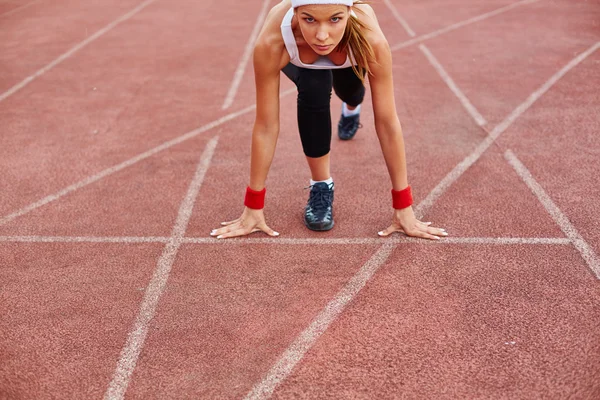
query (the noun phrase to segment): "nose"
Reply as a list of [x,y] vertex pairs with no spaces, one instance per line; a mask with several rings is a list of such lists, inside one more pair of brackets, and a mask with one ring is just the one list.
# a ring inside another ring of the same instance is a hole
[[321,28],[317,31],[316,38],[317,40],[321,42],[325,42],[328,38],[328,31],[325,29]]

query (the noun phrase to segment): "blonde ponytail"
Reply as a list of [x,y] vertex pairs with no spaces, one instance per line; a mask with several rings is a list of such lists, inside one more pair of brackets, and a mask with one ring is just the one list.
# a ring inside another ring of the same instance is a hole
[[[340,43],[340,48],[347,51],[351,61],[353,70],[359,79],[364,83],[365,76],[371,73],[368,63],[375,62],[375,55],[372,47],[366,38],[365,31],[369,29],[366,24],[351,14],[348,21],[343,37]],[[353,4],[366,4],[359,0],[355,0]]]

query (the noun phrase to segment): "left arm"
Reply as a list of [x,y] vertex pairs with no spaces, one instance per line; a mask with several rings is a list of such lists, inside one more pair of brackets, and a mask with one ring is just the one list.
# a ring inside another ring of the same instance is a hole
[[402,190],[408,186],[405,152],[401,125],[397,115],[393,88],[392,65],[392,58],[390,49],[387,41],[381,40],[372,45],[378,63],[370,66],[372,73],[369,77],[375,120],[375,127],[394,190]]
[[[390,47],[383,36],[372,44],[377,62],[369,66],[373,75],[369,76],[375,121],[375,127],[391,181],[393,190],[403,190],[408,186],[408,182],[405,151],[401,125],[396,110],[392,69],[392,57]],[[392,224],[383,231],[379,232],[379,236],[387,236],[396,231],[402,231],[408,235],[430,239],[440,239],[440,236],[448,236],[444,229],[431,227],[429,223],[423,223],[415,217],[413,210],[410,206],[402,209],[395,209]]]

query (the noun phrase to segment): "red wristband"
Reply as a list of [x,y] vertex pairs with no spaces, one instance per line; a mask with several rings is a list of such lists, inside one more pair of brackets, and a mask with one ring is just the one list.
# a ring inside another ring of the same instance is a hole
[[412,187],[408,186],[404,189],[399,191],[392,189],[393,209],[403,209],[408,207],[413,204],[413,200],[412,195],[411,188]]
[[245,206],[252,209],[263,209],[265,200],[266,188],[264,188],[260,191],[256,191],[252,189],[248,186],[246,192],[244,203]]

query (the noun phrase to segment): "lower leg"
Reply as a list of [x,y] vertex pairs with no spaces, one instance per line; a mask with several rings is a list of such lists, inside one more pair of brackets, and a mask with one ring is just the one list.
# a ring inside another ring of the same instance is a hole
[[352,106],[344,102],[342,106],[342,114],[345,118],[346,117],[357,115],[360,113],[361,109],[361,105],[359,104],[355,106]]
[[328,179],[331,177],[330,170],[330,152],[325,155],[320,157],[310,157],[306,156],[307,161],[311,172],[311,177],[313,181],[323,181]]

